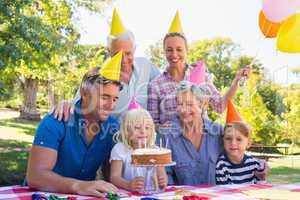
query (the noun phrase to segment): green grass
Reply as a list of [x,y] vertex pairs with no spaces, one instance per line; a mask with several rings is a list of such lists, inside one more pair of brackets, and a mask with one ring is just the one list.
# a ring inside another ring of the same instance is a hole
[[25,120],[21,120],[17,118],[11,118],[13,119],[9,119],[1,120],[0,123],[0,128],[5,129],[3,128],[14,129],[9,131],[12,134],[16,134],[21,133],[29,135],[34,136],[35,132],[38,122],[34,122]]
[[25,176],[28,156],[28,153],[31,143],[27,142],[22,142],[14,140],[4,140],[0,139],[0,147],[1,151],[0,156],[1,163],[0,168],[0,186],[7,185],[11,185],[20,184],[22,183]]
[[270,175],[268,178],[268,182],[273,183],[291,183],[300,182],[300,168],[282,167],[274,167],[276,168],[272,168],[271,171]]
[[275,175],[277,174],[281,174],[290,175],[299,174],[300,177],[300,169],[298,168],[282,167],[275,167],[277,168],[272,168],[271,170],[271,174]]
[[32,122],[23,120],[19,120],[16,118],[11,118],[9,119],[0,119],[0,162],[1,160],[0,169],[0,186],[21,184],[24,179],[27,165],[28,153],[30,147],[36,130],[37,122]]

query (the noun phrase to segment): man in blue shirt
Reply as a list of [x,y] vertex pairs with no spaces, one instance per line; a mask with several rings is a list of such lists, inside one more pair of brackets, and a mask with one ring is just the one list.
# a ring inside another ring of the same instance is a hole
[[52,115],[46,116],[41,122],[38,128],[33,144],[28,164],[26,179],[29,186],[40,190],[54,192],[84,195],[101,196],[101,192],[116,192],[117,188],[111,184],[101,180],[95,181],[96,171],[110,156],[110,152],[113,146],[113,135],[119,128],[119,124],[113,117],[109,116],[114,108],[118,99],[119,93],[122,87],[119,81],[107,79],[99,73],[87,73],[84,77],[80,88],[81,100],[76,103],[75,107],[75,111],[68,121],[59,121]]

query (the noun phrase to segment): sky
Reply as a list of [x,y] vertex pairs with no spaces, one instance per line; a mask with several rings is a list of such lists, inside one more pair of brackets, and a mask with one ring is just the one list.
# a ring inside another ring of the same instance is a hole
[[123,23],[125,27],[133,32],[136,38],[137,48],[135,56],[146,56],[146,49],[151,45],[163,38],[167,32],[177,9],[179,10],[182,26],[189,43],[197,40],[210,38],[218,36],[229,37],[236,43],[240,45],[241,53],[251,56],[256,56],[268,70],[268,77],[273,81],[282,85],[287,85],[293,83],[300,83],[300,76],[297,77],[291,73],[291,68],[300,67],[300,54],[292,54],[282,53],[276,49],[276,39],[266,39],[260,31],[258,24],[258,15],[262,7],[261,0],[114,0],[112,4],[106,8],[103,14],[91,13],[84,9],[80,9],[77,15],[79,19],[77,23],[81,33],[80,43],[85,44],[99,44],[106,45],[106,38],[110,31],[110,22],[114,6],[116,7]]

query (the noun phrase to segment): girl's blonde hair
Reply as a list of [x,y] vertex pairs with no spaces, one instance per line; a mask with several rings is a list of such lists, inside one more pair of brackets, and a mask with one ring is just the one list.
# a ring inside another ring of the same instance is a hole
[[122,143],[129,148],[132,149],[132,145],[129,140],[129,139],[131,135],[130,130],[132,130],[137,123],[139,123],[144,124],[147,120],[148,124],[150,121],[151,128],[151,132],[147,142],[147,146],[150,147],[154,147],[155,145],[156,136],[155,127],[153,120],[150,114],[147,110],[140,108],[138,109],[134,109],[127,112],[124,117],[121,124],[120,129],[120,130],[114,137],[115,142],[120,142]]

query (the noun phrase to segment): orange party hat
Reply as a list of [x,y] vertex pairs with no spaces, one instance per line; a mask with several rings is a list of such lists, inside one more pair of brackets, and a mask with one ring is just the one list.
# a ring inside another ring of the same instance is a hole
[[241,122],[243,121],[240,115],[235,108],[233,102],[232,104],[231,98],[229,101],[228,99],[227,108],[227,114],[226,121],[227,125],[229,123],[237,122]]

